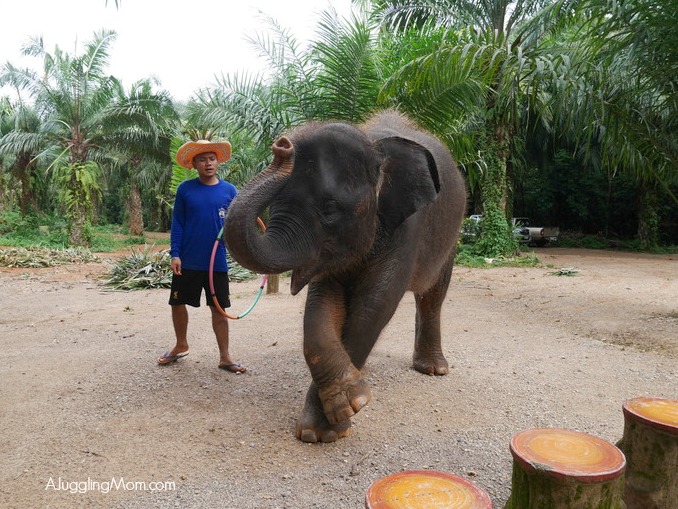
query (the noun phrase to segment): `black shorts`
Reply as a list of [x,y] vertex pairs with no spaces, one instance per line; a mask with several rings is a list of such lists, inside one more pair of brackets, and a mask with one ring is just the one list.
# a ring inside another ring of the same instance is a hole
[[[198,271],[182,269],[182,276],[173,275],[172,279],[169,305],[179,305],[184,304],[196,307],[200,307],[200,297],[203,289],[206,297],[206,304],[210,306],[214,306],[212,295],[210,288],[209,275],[208,271]],[[230,307],[228,272],[214,272],[213,275],[215,292],[220,306],[224,309]]]

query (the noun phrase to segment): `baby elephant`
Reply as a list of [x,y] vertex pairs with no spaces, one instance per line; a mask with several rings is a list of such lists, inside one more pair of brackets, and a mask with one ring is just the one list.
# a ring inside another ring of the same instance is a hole
[[[350,433],[351,417],[371,400],[370,388],[360,371],[380,334],[393,315],[405,291],[412,290],[416,299],[416,329],[414,341],[413,368],[424,374],[445,375],[449,367],[441,349],[440,311],[450,282],[457,239],[466,204],[466,186],[446,146],[399,113],[388,111],[374,115],[365,125],[356,126],[344,123],[309,123],[293,130],[273,143],[274,162],[248,184],[229,206],[225,228],[225,241],[232,256],[245,268],[261,273],[280,273],[292,269],[291,294],[296,294],[308,285],[304,319],[304,355],[313,379],[295,432],[302,442],[332,442]],[[269,206],[269,221],[264,235],[256,227],[256,218]]]

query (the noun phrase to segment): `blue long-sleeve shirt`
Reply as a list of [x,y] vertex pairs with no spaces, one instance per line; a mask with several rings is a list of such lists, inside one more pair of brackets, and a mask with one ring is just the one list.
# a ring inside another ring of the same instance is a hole
[[[181,258],[182,268],[192,270],[207,271],[213,247],[218,234],[224,223],[227,208],[237,193],[237,189],[231,183],[221,180],[216,185],[204,185],[196,178],[181,183],[178,187],[174,204],[171,231],[171,256]],[[219,242],[214,265],[214,272],[227,272],[228,268],[225,247],[223,242]]]

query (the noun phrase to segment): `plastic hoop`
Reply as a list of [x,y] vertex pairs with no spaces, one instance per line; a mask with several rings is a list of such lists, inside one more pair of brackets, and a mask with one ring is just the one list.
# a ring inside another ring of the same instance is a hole
[[[234,320],[243,318],[249,314],[254,308],[258,302],[262,294],[268,278],[268,274],[264,274],[262,280],[260,287],[252,303],[247,310],[240,314],[235,316],[228,313],[220,306],[216,294],[214,284],[214,264],[218,245],[223,235],[224,228],[222,227],[220,230],[214,243],[210,259],[208,275],[209,285],[211,295],[213,302],[219,313],[229,319]],[[262,220],[257,216],[257,222],[264,232],[266,227]]]

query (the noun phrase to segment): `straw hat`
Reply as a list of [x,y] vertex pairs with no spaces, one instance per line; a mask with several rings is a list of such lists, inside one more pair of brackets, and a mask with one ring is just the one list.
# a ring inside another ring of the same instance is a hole
[[188,168],[193,168],[193,158],[199,154],[211,152],[215,153],[219,164],[228,161],[231,156],[231,145],[228,141],[218,142],[213,142],[206,140],[189,141],[178,149],[176,156],[177,163],[183,167]]

